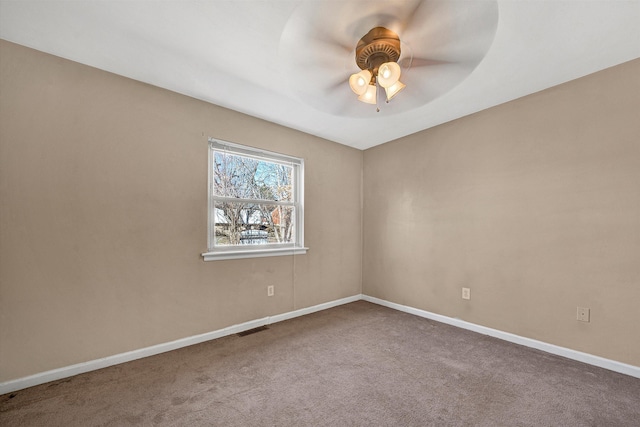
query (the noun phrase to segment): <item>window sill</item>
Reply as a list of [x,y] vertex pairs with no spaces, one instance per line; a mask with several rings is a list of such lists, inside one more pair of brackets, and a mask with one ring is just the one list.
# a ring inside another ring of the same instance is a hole
[[294,248],[289,247],[289,248],[268,249],[256,250],[236,250],[221,252],[210,252],[202,253],[203,261],[212,261],[251,258],[280,256],[297,255],[302,255],[307,253],[308,249],[307,247],[298,247]]

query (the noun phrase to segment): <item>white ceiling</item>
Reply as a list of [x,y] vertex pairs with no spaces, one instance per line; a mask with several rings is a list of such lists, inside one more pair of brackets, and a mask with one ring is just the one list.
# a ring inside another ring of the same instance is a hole
[[[416,7],[416,0],[352,0],[332,1],[310,0],[118,1],[0,0],[0,37],[7,40],[183,94],[360,149],[366,149],[526,95],[640,57],[640,0],[426,0]],[[403,42],[403,59],[406,55],[436,61],[422,68],[418,59],[402,76],[408,87],[377,113],[375,107],[357,101],[345,81],[350,74],[359,71],[353,58],[356,43],[372,26],[384,25],[397,31]]]

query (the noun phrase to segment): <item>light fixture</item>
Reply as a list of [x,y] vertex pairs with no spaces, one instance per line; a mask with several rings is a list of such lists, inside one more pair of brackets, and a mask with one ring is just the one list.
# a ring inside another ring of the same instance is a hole
[[401,53],[399,37],[396,33],[383,27],[375,27],[359,40],[356,49],[355,56],[357,65],[362,71],[352,75],[349,79],[349,84],[353,92],[358,95],[358,100],[371,104],[377,104],[377,85],[385,89],[387,103],[399,92],[407,86],[399,80],[401,73],[401,68],[397,62]]
[[365,90],[357,99],[361,101],[369,104],[373,104],[373,105],[377,104],[377,89],[375,83],[371,84],[369,84]]
[[387,100],[388,101],[392,99],[399,92],[407,86],[401,82],[398,79],[398,81],[389,87],[385,89]]
[[363,70],[358,73],[351,75],[349,80],[349,84],[351,88],[356,94],[361,95],[365,93],[367,89],[367,87],[370,83],[372,77],[372,73],[367,70]]
[[387,88],[398,82],[400,77],[401,71],[400,66],[395,62],[386,62],[379,67],[377,80],[381,87]]

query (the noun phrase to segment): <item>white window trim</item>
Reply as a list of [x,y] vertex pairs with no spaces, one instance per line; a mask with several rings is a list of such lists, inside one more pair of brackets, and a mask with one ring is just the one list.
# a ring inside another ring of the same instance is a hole
[[[304,246],[304,160],[299,158],[215,139],[208,138],[209,149],[208,156],[209,161],[208,170],[208,202],[207,229],[208,251],[201,254],[205,261],[281,256],[286,256],[306,254],[308,248]],[[296,243],[291,243],[260,245],[244,245],[215,247],[212,225],[213,191],[213,173],[214,149],[226,149],[230,149],[233,154],[238,154],[256,158],[264,159],[271,162],[277,162],[294,165],[296,201]]]
[[202,254],[204,261],[228,260],[250,258],[299,255],[307,253],[308,249],[307,247],[296,247],[294,248],[283,248],[275,249],[253,250],[233,251],[225,252],[207,252]]

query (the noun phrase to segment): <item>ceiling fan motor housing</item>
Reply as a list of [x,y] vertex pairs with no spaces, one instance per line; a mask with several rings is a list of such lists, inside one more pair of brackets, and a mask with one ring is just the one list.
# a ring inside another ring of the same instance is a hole
[[366,69],[371,70],[374,76],[377,74],[377,70],[379,66],[386,62],[397,62],[401,52],[399,36],[395,32],[383,27],[375,27],[359,40],[356,49],[356,62],[360,69]]

